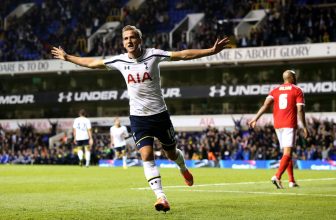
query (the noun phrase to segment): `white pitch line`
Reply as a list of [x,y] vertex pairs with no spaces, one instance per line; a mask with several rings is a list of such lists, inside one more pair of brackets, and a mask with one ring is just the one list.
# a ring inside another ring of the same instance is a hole
[[[312,194],[296,193],[292,193],[282,192],[278,193],[272,192],[260,192],[248,191],[244,191],[220,190],[206,190],[190,189],[192,190],[188,190],[189,191],[197,192],[216,193],[228,193],[247,194],[252,194],[271,195],[276,195],[295,196],[308,196],[313,197],[311,196],[326,197],[336,197],[336,195],[324,194]],[[179,190],[170,190],[168,191],[173,191],[186,192],[187,190],[183,190],[181,189]]]
[[[197,184],[192,186],[193,188],[196,187],[215,186],[221,186],[240,185],[246,185],[257,184],[261,184],[270,183],[270,181],[260,181],[258,182],[245,182],[227,183],[222,183],[204,184]],[[298,181],[300,182],[304,182],[321,181],[329,181],[336,180],[336,178],[320,178],[318,179],[302,179]],[[176,185],[174,186],[164,186],[165,189],[170,188],[189,188],[189,186],[181,185]],[[150,190],[150,188],[148,187],[141,187],[139,188],[132,188],[130,189],[137,190]],[[283,182],[287,182],[289,181],[285,181]]]

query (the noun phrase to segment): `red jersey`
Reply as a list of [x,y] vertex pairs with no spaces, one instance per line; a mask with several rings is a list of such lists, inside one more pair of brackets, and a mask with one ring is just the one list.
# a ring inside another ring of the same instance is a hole
[[297,86],[288,82],[277,87],[270,92],[268,98],[273,98],[274,101],[273,106],[273,112],[274,128],[297,128],[297,105],[304,105],[304,96],[302,90]]

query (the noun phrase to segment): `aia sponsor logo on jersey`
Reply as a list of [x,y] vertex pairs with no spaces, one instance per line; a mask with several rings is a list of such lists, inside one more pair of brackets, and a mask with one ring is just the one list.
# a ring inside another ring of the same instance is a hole
[[139,73],[133,74],[128,74],[127,81],[128,84],[133,83],[143,83],[148,80],[152,81],[152,79],[149,73],[147,72],[146,72],[141,75]]

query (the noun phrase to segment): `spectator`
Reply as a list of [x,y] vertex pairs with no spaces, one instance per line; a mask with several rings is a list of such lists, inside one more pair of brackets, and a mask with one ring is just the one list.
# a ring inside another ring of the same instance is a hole
[[[132,8],[123,7],[124,0],[97,1],[93,5],[90,0],[81,1],[79,7],[77,2],[64,0],[55,1],[47,0],[38,1],[32,11],[20,19],[12,19],[6,30],[0,29],[0,62],[9,61],[47,59],[51,58],[49,54],[50,46],[47,42],[68,48],[70,53],[85,56],[103,56],[119,54],[123,51],[118,34],[111,40],[105,42],[97,37],[91,51],[87,51],[87,39],[102,25],[108,21],[120,21],[122,27],[126,24],[138,26],[144,31],[144,37],[146,44],[165,50],[171,50],[189,48],[207,48],[209,42],[213,42],[215,37],[225,32],[231,36],[233,45],[238,44],[239,47],[249,47],[305,43],[336,42],[336,7],[317,7],[305,3],[292,1],[288,2],[282,1],[263,1],[259,2],[238,0],[234,1],[221,0],[215,1],[198,0],[196,5],[193,1],[178,1],[173,4],[167,0],[159,1],[152,0],[144,2],[140,8],[136,10]],[[194,41],[187,43],[185,33],[173,44],[173,48],[169,48],[167,33],[188,13],[200,13],[205,13],[204,20],[198,24],[193,32]],[[250,34],[246,36],[238,36],[235,41],[233,31],[236,24],[230,20],[244,17],[252,9],[261,9],[263,8],[269,9],[264,23],[251,30]],[[15,0],[3,0],[0,12],[0,24],[3,23],[3,19],[18,5],[25,1]],[[314,1],[314,4],[322,4],[329,1]]]
[[[282,156],[278,149],[279,147],[272,127],[267,125],[254,130],[248,130],[243,126],[241,126],[241,133],[234,129],[219,130],[213,127],[209,127],[202,132],[177,132],[179,143],[187,159],[208,159],[208,155],[211,151],[215,160],[267,160],[271,159],[278,160]],[[34,131],[34,128],[29,124],[20,124],[20,131],[6,131],[6,134],[1,128],[2,145],[0,145],[0,163],[43,164],[78,164],[78,159],[73,152],[73,145],[70,138],[62,142],[60,146],[48,146],[48,143],[43,141],[43,137],[47,134],[40,134]],[[308,124],[308,127],[312,135],[307,141],[302,141],[300,131],[297,139],[296,146],[293,150],[293,160],[336,160],[336,142],[335,138],[336,126],[334,122],[330,120],[323,120],[311,118]],[[95,165],[100,159],[110,159],[107,153],[109,148],[110,139],[108,134],[93,133],[94,142],[92,150],[92,161]],[[127,157],[131,159],[138,159],[139,155],[132,145],[127,152]],[[165,158],[161,151],[162,146],[158,143],[154,148],[160,158]]]

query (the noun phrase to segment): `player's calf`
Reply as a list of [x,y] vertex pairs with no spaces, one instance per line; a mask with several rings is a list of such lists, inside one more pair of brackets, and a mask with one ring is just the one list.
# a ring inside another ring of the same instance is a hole
[[194,182],[193,177],[193,176],[187,168],[186,170],[182,171],[181,169],[181,173],[184,178],[185,182],[188,186],[192,186]]

